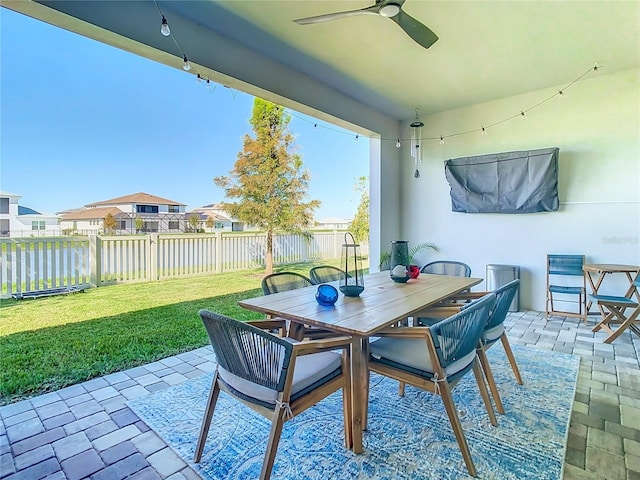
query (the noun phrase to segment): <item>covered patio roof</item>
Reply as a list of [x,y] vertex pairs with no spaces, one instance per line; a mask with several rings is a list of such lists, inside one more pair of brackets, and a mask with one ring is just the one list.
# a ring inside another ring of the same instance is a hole
[[[367,7],[374,3],[366,0],[334,1],[210,1],[148,0],[128,1],[4,1],[3,6],[180,69],[185,54],[196,67],[189,73],[195,76],[197,71],[216,81],[251,94],[267,97],[317,117],[330,115],[335,122],[346,121],[365,128],[375,128],[375,122],[364,122],[357,112],[349,113],[354,104],[393,120],[411,120],[416,107],[425,115],[558,85],[571,79],[596,62],[604,62],[607,73],[636,68],[640,63],[640,6],[634,1],[596,2],[539,2],[398,1],[404,11],[433,30],[440,39],[427,50],[416,43],[392,21],[379,15],[360,15],[312,25],[297,25],[293,19]],[[159,34],[162,14],[167,18],[173,39]],[[335,100],[349,100],[345,105]]]

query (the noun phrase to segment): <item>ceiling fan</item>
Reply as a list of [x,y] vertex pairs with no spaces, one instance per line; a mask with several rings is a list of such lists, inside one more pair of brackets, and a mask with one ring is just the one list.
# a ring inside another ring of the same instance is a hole
[[430,29],[403,11],[402,6],[406,0],[376,0],[375,5],[361,9],[333,13],[293,20],[296,23],[302,25],[312,24],[335,20],[341,18],[352,16],[369,14],[378,15],[389,18],[397,24],[416,42],[423,47],[427,49],[437,41],[439,37]]

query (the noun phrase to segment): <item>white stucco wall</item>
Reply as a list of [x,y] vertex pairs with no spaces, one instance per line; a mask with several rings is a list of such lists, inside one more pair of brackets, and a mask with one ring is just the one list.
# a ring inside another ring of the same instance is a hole
[[[472,275],[485,278],[486,264],[508,264],[521,266],[520,308],[525,309],[545,310],[546,253],[584,253],[589,263],[611,263],[640,264],[640,69],[613,74],[594,73],[571,87],[564,98],[556,97],[528,113],[526,119],[516,118],[488,130],[488,135],[474,133],[448,139],[441,145],[439,141],[426,141],[423,145],[423,160],[420,179],[414,179],[408,148],[403,147],[401,188],[402,236],[411,242],[434,241],[442,250],[423,257],[423,263],[439,258],[461,260],[472,266]],[[559,146],[559,187],[560,209],[556,212],[517,215],[452,213],[448,185],[444,173],[444,161],[455,157]],[[424,118],[423,137],[435,137],[470,130],[502,120],[536,104],[565,86],[554,88],[446,112]],[[601,292],[621,289],[622,278],[611,277],[604,283]],[[403,130],[405,139],[410,136],[410,129],[406,124]]]

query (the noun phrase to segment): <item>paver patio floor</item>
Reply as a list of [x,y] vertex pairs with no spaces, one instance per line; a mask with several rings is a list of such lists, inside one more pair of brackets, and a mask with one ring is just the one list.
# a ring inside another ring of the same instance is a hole
[[[99,480],[128,479],[199,479],[198,475],[179,457],[124,404],[127,400],[160,390],[214,370],[213,353],[209,346],[155,362],[95,379],[0,408],[0,478],[8,480],[72,480],[88,478]],[[552,317],[547,322],[540,312],[511,312],[505,324],[511,342],[581,356],[581,361],[565,460],[564,479],[619,480],[640,480],[640,338],[627,332],[612,345],[601,343],[606,334],[590,332],[596,317],[590,317],[589,325],[580,324],[576,318]]]

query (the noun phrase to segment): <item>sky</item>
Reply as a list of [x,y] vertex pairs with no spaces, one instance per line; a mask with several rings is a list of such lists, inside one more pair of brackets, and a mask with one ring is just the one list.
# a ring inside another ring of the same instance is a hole
[[[143,192],[186,204],[188,210],[225,200],[224,191],[213,184],[213,177],[228,174],[242,148],[242,136],[252,133],[250,124],[253,96],[218,85],[212,93],[190,73],[169,67],[0,7],[0,190],[22,196],[19,204],[49,214],[132,193]],[[359,202],[359,194],[353,189],[359,177],[369,175],[369,140],[354,133],[291,110],[290,126],[306,169],[310,172],[309,199],[321,200],[322,206],[314,212],[317,220],[329,217],[352,218]]]

